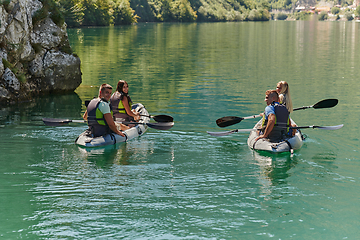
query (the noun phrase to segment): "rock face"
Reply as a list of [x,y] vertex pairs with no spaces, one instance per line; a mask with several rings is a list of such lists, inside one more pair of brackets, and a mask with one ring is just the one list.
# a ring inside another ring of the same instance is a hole
[[[45,5],[52,1],[46,0],[41,1],[35,0],[9,0],[0,2],[0,61],[0,93],[0,102],[14,102],[28,100],[37,95],[58,92],[65,92],[74,91],[81,83],[80,59],[72,53],[66,30],[66,24],[52,17],[54,10]],[[56,24],[53,19],[58,23]]]

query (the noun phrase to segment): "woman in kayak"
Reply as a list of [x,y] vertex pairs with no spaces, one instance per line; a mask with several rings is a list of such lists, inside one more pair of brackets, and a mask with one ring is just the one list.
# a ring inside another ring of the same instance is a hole
[[113,115],[117,122],[118,121],[123,122],[137,121],[141,118],[140,117],[139,113],[131,110],[132,102],[130,97],[128,93],[128,84],[127,82],[123,80],[119,80],[115,93],[111,96],[110,101],[113,111]]
[[287,82],[285,81],[281,81],[277,83],[277,87],[276,90],[279,95],[279,101],[280,103],[285,105],[289,112],[290,114],[293,110],[293,108],[290,93],[289,86]]

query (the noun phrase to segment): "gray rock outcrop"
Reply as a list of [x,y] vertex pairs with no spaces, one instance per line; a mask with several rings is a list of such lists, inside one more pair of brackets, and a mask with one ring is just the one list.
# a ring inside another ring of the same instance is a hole
[[50,0],[13,0],[11,1],[1,1],[0,6],[0,60],[0,98],[0,102],[14,102],[18,101],[29,100],[35,95],[46,94],[57,92],[65,92],[74,91],[81,83],[80,59],[72,53],[66,30],[66,23],[57,15],[53,5],[49,5]]

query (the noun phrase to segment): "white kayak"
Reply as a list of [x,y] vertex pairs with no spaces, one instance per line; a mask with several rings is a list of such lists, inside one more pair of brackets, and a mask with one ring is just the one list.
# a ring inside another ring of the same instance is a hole
[[88,130],[79,135],[75,142],[78,145],[82,147],[98,147],[103,146],[110,145],[127,141],[140,136],[144,134],[148,128],[147,124],[149,123],[150,119],[149,114],[145,107],[140,103],[132,105],[132,109],[135,109],[135,111],[140,113],[140,119],[135,126],[127,130],[123,131],[125,138],[119,135],[114,133],[94,138],[92,136]]
[[[262,124],[262,120],[261,120],[254,126],[254,131],[251,131],[247,141],[248,146],[252,149],[255,150],[266,151],[275,153],[288,152],[293,152],[293,150],[297,150],[301,148],[303,144],[303,140],[304,138],[300,131],[301,130],[297,130],[295,136],[286,138],[279,142],[271,142],[267,139],[262,138],[257,141],[254,140],[259,136],[259,132],[255,130],[256,129],[260,129]],[[293,124],[295,123],[291,120]]]

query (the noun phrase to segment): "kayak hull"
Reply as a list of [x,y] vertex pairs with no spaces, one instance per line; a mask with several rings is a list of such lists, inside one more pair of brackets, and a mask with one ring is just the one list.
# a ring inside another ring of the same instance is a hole
[[117,134],[113,133],[98,137],[94,138],[89,134],[87,130],[78,136],[75,142],[79,146],[88,148],[105,146],[107,145],[111,145],[127,141],[140,136],[144,134],[148,128],[146,123],[149,123],[150,119],[149,114],[145,107],[140,103],[132,105],[132,109],[135,109],[135,111],[140,113],[140,115],[145,115],[140,117],[138,124],[131,128],[122,132],[124,133],[125,137],[123,137]]
[[[276,153],[287,152],[292,152],[293,150],[297,150],[301,148],[303,144],[303,137],[300,131],[298,129],[295,135],[295,136],[287,138],[282,141],[278,142],[271,142],[267,139],[262,138],[257,141],[254,140],[259,136],[259,135],[258,131],[251,131],[248,138],[247,143],[250,148],[254,150],[264,151]],[[254,129],[258,129],[261,127],[262,121],[261,119],[254,127]]]

